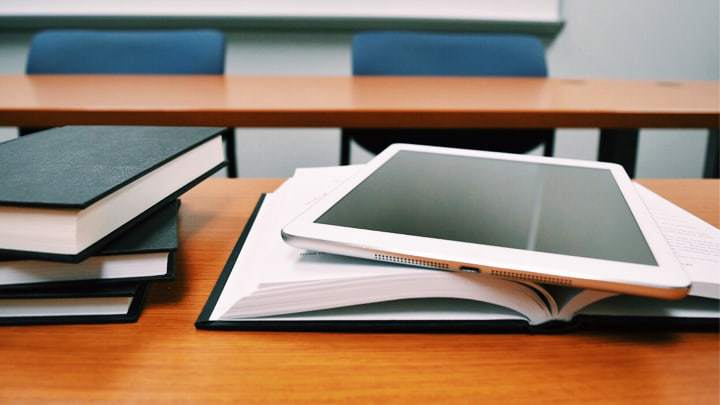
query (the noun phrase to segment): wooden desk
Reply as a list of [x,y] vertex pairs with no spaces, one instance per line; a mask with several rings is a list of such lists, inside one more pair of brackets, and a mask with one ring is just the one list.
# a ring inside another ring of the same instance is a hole
[[[325,127],[388,128],[393,127],[522,128],[595,127],[603,129],[598,159],[622,163],[630,175],[634,173],[639,128],[711,128],[717,140],[717,129],[720,118],[719,82],[684,81],[674,82],[522,78],[416,77],[370,77],[194,76],[0,76],[0,125],[21,126],[51,126],[75,124],[200,125],[247,127]],[[717,146],[709,145],[710,157],[717,163]],[[708,170],[717,166],[709,161]]]
[[[194,402],[229,400],[242,402],[293,401],[312,403],[329,400],[419,403],[493,401],[507,403],[563,400],[581,403],[587,400],[707,404],[720,402],[720,341],[716,333],[578,333],[562,335],[362,334],[282,333],[198,331],[193,325],[260,193],[273,190],[281,180],[212,180],[206,181],[183,197],[181,212],[181,248],[176,282],[153,285],[145,311],[137,324],[18,327],[0,327],[0,402],[77,402],[83,400]],[[720,180],[658,180],[641,182],[716,226],[719,222]]]

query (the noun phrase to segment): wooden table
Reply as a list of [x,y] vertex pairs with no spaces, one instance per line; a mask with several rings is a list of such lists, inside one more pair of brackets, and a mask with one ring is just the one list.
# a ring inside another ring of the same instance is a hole
[[720,114],[719,83],[714,81],[684,81],[672,82],[527,78],[413,77],[157,76],[72,76],[12,75],[0,77],[0,125],[23,126],[51,126],[75,124],[196,125],[247,127],[328,127],[383,128],[421,127],[428,128],[548,128],[570,127],[602,128],[598,160],[622,163],[630,175],[634,174],[639,128],[711,128],[706,175],[717,177],[717,131]]
[[[565,400],[572,401],[715,404],[720,402],[720,341],[717,333],[575,333],[563,335],[489,334],[366,334],[197,331],[193,325],[260,193],[273,190],[281,180],[237,180],[215,179],[206,181],[183,197],[181,212],[181,245],[176,282],[153,285],[144,313],[137,324],[12,327],[0,327],[0,403],[46,401],[75,402],[88,400],[190,402],[229,400],[236,402],[294,401],[312,403],[329,400],[419,403],[496,401],[506,403]],[[657,180],[641,182],[712,224],[719,225],[720,180]]]

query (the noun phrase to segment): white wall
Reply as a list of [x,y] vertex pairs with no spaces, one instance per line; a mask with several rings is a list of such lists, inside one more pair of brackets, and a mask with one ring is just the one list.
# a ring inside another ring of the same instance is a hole
[[[639,79],[686,80],[694,79],[720,80],[719,54],[718,0],[635,0],[631,1],[613,0],[594,1],[564,0],[562,11],[566,26],[556,39],[548,45],[547,56],[551,76]],[[227,73],[234,74],[350,75],[350,34],[333,32],[299,33],[238,32],[228,32],[228,50]],[[250,177],[281,177],[290,175],[295,167],[331,165],[338,164],[339,131],[335,129],[239,129],[238,134],[239,175]],[[642,130],[637,175],[641,177],[701,177],[705,153],[706,130]],[[556,155],[584,159],[595,159],[597,152],[597,130],[558,130]],[[0,33],[0,73],[23,73],[30,33]],[[359,163],[370,157],[354,147],[352,160]],[[2,129],[0,138],[14,136],[14,130]]]
[[[567,24],[546,52],[551,76],[628,79],[673,80],[720,80],[720,3],[716,0],[608,0],[596,1],[564,0],[562,12]],[[705,130],[641,130],[637,171],[637,177],[698,177],[702,175],[707,137]],[[556,154],[564,156],[590,159],[596,157],[597,131],[562,131],[559,137]]]
[[[238,32],[229,34],[228,39],[230,44],[227,62],[227,74],[308,75],[351,75],[349,45],[352,34],[323,33],[247,33]],[[305,129],[237,129],[238,161],[238,175],[242,177],[286,177],[292,174],[296,167],[338,165],[339,161],[339,129],[307,128]]]

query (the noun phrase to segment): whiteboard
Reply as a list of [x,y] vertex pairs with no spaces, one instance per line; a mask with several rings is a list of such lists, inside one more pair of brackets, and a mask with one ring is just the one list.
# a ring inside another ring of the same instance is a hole
[[47,0],[1,0],[0,5],[0,17],[180,17],[265,18],[269,17],[286,18],[333,19],[401,19],[457,20],[543,22],[557,22],[561,20],[559,0],[350,0],[191,0],[81,0],[69,1]]

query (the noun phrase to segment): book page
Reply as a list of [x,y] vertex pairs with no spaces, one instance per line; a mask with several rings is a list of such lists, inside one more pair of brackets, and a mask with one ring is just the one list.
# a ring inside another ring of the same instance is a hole
[[252,318],[255,320],[262,319],[280,322],[285,321],[409,321],[420,320],[443,321],[481,321],[516,320],[527,321],[526,317],[510,309],[501,306],[475,301],[454,299],[433,298],[429,299],[413,299],[367,304],[310,312],[297,313],[266,318]]
[[[235,262],[233,268],[224,288],[209,318],[211,320],[217,320],[235,303],[243,296],[250,294],[258,288],[260,273],[246,270],[252,268],[253,264],[257,257],[249,252],[260,251],[267,248],[263,245],[263,240],[275,240],[266,234],[273,226],[266,226],[261,224],[271,223],[275,224],[287,218],[275,218],[277,196],[281,197],[287,193],[288,189],[294,186],[296,178],[290,178],[280,186],[272,193],[267,193],[260,209],[256,217],[255,222],[248,235],[240,253]],[[345,166],[333,171],[328,177],[328,187],[334,187],[356,171],[357,166]],[[304,177],[311,175],[318,169],[297,169],[296,173],[304,173]],[[302,212],[292,211],[289,215],[298,215]],[[317,192],[324,192],[323,187]],[[310,202],[304,201],[303,206]]]
[[557,288],[552,292],[562,304],[558,319],[569,320],[578,312],[585,314],[624,315],[667,316],[700,317],[720,317],[720,303],[714,300],[720,299],[720,230],[707,223],[639,184],[635,183],[638,193],[648,209],[674,253],[692,281],[690,296],[707,298],[711,300],[687,298],[678,302],[673,302],[635,297],[615,298],[618,294],[599,291]]
[[635,183],[637,191],[656,222],[671,248],[692,281],[690,295],[711,298],[720,299],[720,230],[707,223],[642,186]]
[[549,318],[548,311],[542,300],[532,289],[517,283],[491,277],[423,269],[380,262],[300,250],[288,245],[281,240],[280,229],[305,210],[320,196],[330,191],[352,174],[353,168],[342,168],[300,170],[277,191],[266,198],[272,207],[262,207],[248,239],[251,249],[243,249],[214,311],[210,319],[234,319],[278,315],[285,313],[349,306],[382,301],[432,297],[460,298],[499,303],[524,315],[534,323],[541,323]]
[[117,297],[84,297],[62,298],[14,298],[6,299],[0,298],[0,318],[47,317],[80,316],[119,315],[127,314],[135,297],[119,296]]
[[[569,287],[553,286],[551,292],[558,302],[560,309],[556,317],[557,320],[569,321],[575,316],[578,311],[595,303],[618,295],[617,293],[604,291],[586,290]],[[619,313],[623,310],[619,308]],[[658,305],[662,305],[660,301]]]
[[[253,257],[246,253],[262,248],[260,244],[262,239],[263,233],[268,229],[260,226],[253,226],[248,234],[241,251],[233,265],[232,270],[209,318],[211,320],[219,320],[222,315],[238,300],[243,296],[248,294],[257,289],[259,282],[257,273],[253,272],[242,271],[250,267]],[[271,214],[272,208],[274,201],[273,194],[267,194],[261,207],[255,219],[255,224],[262,222],[263,218],[268,218]]]

